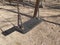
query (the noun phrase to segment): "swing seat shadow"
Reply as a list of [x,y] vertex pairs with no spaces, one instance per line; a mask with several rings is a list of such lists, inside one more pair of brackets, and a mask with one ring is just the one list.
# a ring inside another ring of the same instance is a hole
[[7,30],[2,32],[3,35],[6,36],[14,32],[15,31],[16,31],[20,33],[24,34],[30,31],[31,30],[40,23],[43,21],[35,18],[33,18],[22,24],[24,27],[23,26],[24,29],[19,28],[16,26],[13,27]]

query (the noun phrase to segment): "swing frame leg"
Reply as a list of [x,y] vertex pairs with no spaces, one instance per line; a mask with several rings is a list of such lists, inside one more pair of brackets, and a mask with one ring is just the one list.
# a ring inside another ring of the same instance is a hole
[[[17,5],[18,17],[17,24],[16,28],[17,26],[19,30],[22,29],[22,22],[21,20],[21,25],[18,23],[20,22],[19,19],[21,19],[21,15],[19,13],[19,0],[17,0]],[[39,8],[39,4],[40,0],[36,0],[35,8],[33,17],[34,19],[37,15]]]
[[36,0],[35,8],[33,17],[34,19],[37,15],[39,8],[39,4],[40,0]]
[[17,26],[15,28],[18,30],[22,29],[22,21],[21,16],[19,12],[20,12],[19,9],[19,0],[17,0],[17,9],[18,13],[17,18]]

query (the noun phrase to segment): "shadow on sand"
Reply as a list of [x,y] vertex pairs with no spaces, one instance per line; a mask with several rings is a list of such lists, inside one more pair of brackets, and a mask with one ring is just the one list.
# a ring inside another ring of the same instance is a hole
[[53,9],[60,9],[60,4],[55,4],[53,5],[45,5],[45,6],[50,8]]
[[20,33],[24,34],[30,31],[36,26],[42,22],[46,22],[51,23],[57,25],[59,25],[60,27],[60,24],[58,23],[57,23],[50,21],[46,20],[42,18],[40,20],[35,18],[33,20],[33,18],[22,24],[24,27],[23,26],[24,29],[19,28],[16,26],[13,27],[1,33],[5,36],[6,36],[14,32],[14,31],[18,31]]
[[[32,16],[20,13],[21,15],[31,18],[31,19],[21,25],[25,26],[23,28],[25,29],[20,29],[16,26],[13,27],[7,30],[2,32],[2,34],[6,36],[10,34],[15,31],[17,31],[23,34],[24,34],[30,31],[31,30],[40,23],[44,21],[45,22],[51,23],[57,25],[59,25],[60,27],[60,24],[58,23],[57,23],[43,19],[44,17],[48,18],[46,17],[52,17],[52,18],[56,17],[60,17],[60,15],[55,15],[57,16],[53,15],[55,16],[44,16],[41,18],[40,19],[32,18]],[[17,12],[9,10],[6,11],[9,11],[14,13],[18,13]],[[5,10],[7,9],[3,9]],[[2,9],[2,8],[1,7],[1,9]]]

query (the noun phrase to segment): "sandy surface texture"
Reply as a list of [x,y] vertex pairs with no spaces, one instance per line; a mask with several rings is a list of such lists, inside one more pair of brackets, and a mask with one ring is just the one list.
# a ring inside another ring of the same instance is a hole
[[[40,8],[39,11],[39,19],[35,19],[31,18],[33,15],[34,8],[28,7],[24,6],[26,7],[21,6],[20,9],[20,13],[22,20],[23,28],[24,28],[23,32],[26,32],[24,34],[20,32],[15,29],[12,28],[12,27],[17,25],[17,10],[15,9],[17,9],[15,5],[15,7],[13,6],[9,6],[5,5],[7,6],[0,6],[0,45],[60,45],[60,9],[51,9],[47,8],[49,9],[44,8]],[[5,32],[6,31],[8,32]],[[7,35],[4,35],[5,34]]]

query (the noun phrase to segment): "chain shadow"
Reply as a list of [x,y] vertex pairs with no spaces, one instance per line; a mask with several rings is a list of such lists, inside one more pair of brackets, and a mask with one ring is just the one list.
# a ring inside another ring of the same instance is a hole
[[[0,7],[1,10],[5,10],[10,12],[17,13],[18,15],[18,12],[12,10],[1,8]],[[24,16],[31,18],[33,17],[31,16],[20,12],[19,14],[21,15]]]
[[42,21],[50,23],[57,25],[59,25],[60,27],[60,24],[58,23],[47,20],[46,20],[42,18],[41,19]]
[[47,20],[43,19],[44,18],[51,18],[60,17],[60,15],[55,15],[51,16],[40,16],[40,19],[43,21],[50,23],[57,25],[59,25],[60,27],[60,24],[58,23]]
[[49,16],[40,16],[40,18],[48,18],[52,17],[50,18],[60,17],[60,13],[59,15],[55,15]]

